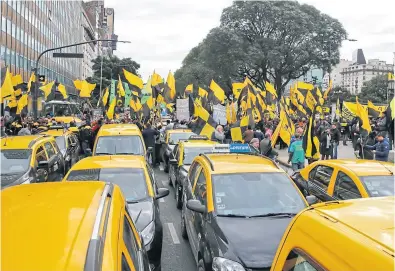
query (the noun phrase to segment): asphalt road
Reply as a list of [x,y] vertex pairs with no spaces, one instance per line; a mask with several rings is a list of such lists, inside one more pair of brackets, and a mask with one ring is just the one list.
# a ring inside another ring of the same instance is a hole
[[163,236],[162,259],[162,271],[192,271],[197,270],[196,265],[188,240],[184,240],[181,234],[180,224],[181,218],[181,211],[176,208],[175,201],[175,195],[174,188],[169,185],[168,174],[166,173],[158,167],[155,170],[156,179],[159,187],[169,188],[170,194],[166,197],[160,200],[160,205],[161,219],[163,226],[163,230],[164,236]]

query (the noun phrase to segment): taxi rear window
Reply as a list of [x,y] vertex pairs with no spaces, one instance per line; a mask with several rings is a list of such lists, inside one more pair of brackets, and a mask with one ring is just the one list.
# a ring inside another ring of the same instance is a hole
[[128,155],[144,155],[145,150],[144,149],[142,141],[140,136],[135,135],[131,136],[107,136],[99,137],[98,140],[95,152],[95,155],[123,155],[121,154]]
[[196,135],[195,133],[191,132],[186,132],[182,133],[170,133],[169,136],[169,144],[175,144],[179,143],[180,140],[187,140],[192,135]]
[[212,152],[213,148],[211,147],[203,147],[199,146],[201,147],[189,147],[185,148],[184,153],[184,157],[183,164],[185,165],[191,165],[195,157],[202,153],[205,153]]
[[67,181],[101,181],[113,183],[120,187],[127,201],[138,201],[144,199],[148,197],[148,190],[144,170],[140,168],[103,168],[101,169],[97,169],[77,170],[71,171],[67,178]]
[[364,185],[370,197],[377,197],[394,196],[394,176],[390,175],[392,176],[366,176],[360,177],[360,178]]

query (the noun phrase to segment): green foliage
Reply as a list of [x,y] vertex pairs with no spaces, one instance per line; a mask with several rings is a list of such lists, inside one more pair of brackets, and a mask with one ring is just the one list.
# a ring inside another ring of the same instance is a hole
[[336,103],[338,98],[340,97],[343,101],[350,102],[355,102],[356,100],[356,95],[351,94],[348,90],[339,86],[335,86],[330,92],[328,96],[327,103],[328,104]]
[[187,84],[196,82],[199,77],[199,85],[209,84],[211,79],[216,80],[226,91],[230,91],[232,82],[243,80],[246,75],[258,86],[264,89],[264,81],[270,81],[274,84],[280,97],[288,81],[299,78],[313,66],[327,70],[329,66],[339,63],[339,50],[341,43],[347,36],[346,32],[340,22],[308,5],[302,5],[295,1],[235,1],[233,5],[223,10],[220,26],[211,30],[207,37],[185,57],[182,67],[176,72],[176,79],[180,81],[178,89],[183,90]]
[[98,88],[100,87],[101,77],[101,66],[102,68],[102,88],[105,88],[111,84],[111,79],[118,80],[118,75],[120,75],[122,81],[127,82],[124,76],[122,69],[125,69],[132,73],[137,74],[138,69],[140,68],[140,64],[134,61],[130,58],[125,58],[121,59],[116,56],[103,57],[103,65],[102,62],[102,57],[100,56],[93,60],[93,65],[92,67],[95,74],[91,77],[87,78],[87,81],[91,83],[96,83]]
[[365,103],[369,100],[374,103],[385,104],[387,103],[387,91],[388,93],[388,100],[391,100],[393,96],[393,90],[389,92],[388,87],[388,83],[387,74],[383,75],[379,75],[373,78],[369,81],[365,83],[361,90],[361,92],[358,96],[358,98],[361,102]]

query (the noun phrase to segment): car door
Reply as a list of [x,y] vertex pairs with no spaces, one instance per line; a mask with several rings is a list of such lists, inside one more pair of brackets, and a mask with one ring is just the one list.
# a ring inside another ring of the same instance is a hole
[[341,171],[339,171],[337,175],[334,187],[333,194],[333,198],[337,200],[346,200],[351,199],[362,198],[361,192],[358,188],[356,184],[348,175]]
[[43,144],[48,157],[48,181],[59,181],[61,178],[63,174],[59,173],[62,168],[61,161],[58,154],[56,152],[54,146],[49,142],[47,142]]
[[195,196],[193,192],[193,188],[197,179],[202,168],[200,164],[195,162],[191,167],[188,178],[187,184],[183,186],[183,190],[184,198],[183,202],[184,206],[183,207],[185,219],[185,223],[187,230],[189,239],[192,249],[195,255],[197,253],[198,247],[196,247],[198,237],[195,229],[194,222],[196,216],[196,212],[189,210],[186,206],[187,201],[191,199],[195,199]]
[[177,164],[169,164],[169,173],[170,179],[173,185],[174,186],[175,186],[176,178],[178,171],[178,163],[179,153],[181,148],[179,144],[178,144],[174,147],[173,151],[170,156],[169,159],[175,159],[177,160]]
[[43,145],[39,145],[35,151],[35,162],[36,182],[46,182],[48,179],[49,175],[48,168],[42,168],[38,167],[39,162],[44,161],[44,162],[48,161],[48,158]]
[[328,187],[332,178],[334,171],[333,167],[322,165],[317,165],[312,171],[309,175],[308,190],[309,194],[314,195],[320,200],[323,201],[328,201],[332,200],[332,198],[328,193]]
[[[206,197],[207,196],[206,183],[207,178],[206,177],[203,168],[197,173],[197,177],[195,180],[195,184],[193,188],[193,192],[194,198],[198,200],[199,200],[205,207],[207,202]],[[200,248],[199,247],[200,240],[206,236],[205,223],[205,214],[197,213],[199,212],[194,212],[194,218],[193,222],[194,230],[196,233],[197,239],[196,237],[195,243],[196,241],[196,248]]]

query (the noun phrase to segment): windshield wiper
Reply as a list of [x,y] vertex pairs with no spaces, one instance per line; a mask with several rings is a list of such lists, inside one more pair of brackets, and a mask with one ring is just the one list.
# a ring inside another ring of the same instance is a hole
[[138,203],[141,201],[137,200],[127,200],[128,205],[129,204],[133,204]]
[[111,153],[99,152],[101,153],[96,153],[96,155],[114,155]]
[[216,216],[223,217],[239,217],[246,218],[249,216],[238,214],[219,214]]
[[139,155],[137,153],[127,152],[118,152],[115,154],[120,155]]
[[296,215],[296,213],[266,213],[268,214],[257,215],[249,216],[252,217],[275,217],[282,216],[291,217]]

